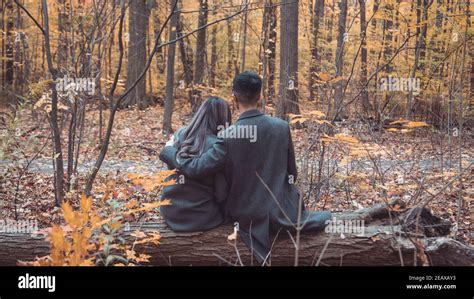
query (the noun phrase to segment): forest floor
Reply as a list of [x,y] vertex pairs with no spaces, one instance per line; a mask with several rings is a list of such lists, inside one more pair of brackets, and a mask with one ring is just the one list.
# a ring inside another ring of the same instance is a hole
[[[426,203],[433,213],[454,223],[460,210],[458,238],[473,245],[474,209],[474,140],[472,131],[466,132],[460,158],[458,140],[428,126],[409,133],[375,132],[363,124],[355,122],[340,123],[332,130],[336,133],[343,133],[357,138],[357,143],[329,142],[323,147],[314,125],[293,126],[292,135],[296,150],[299,173],[298,185],[309,209],[323,209],[335,211],[354,210],[399,198],[407,201],[407,208]],[[32,113],[29,109],[18,113],[14,123],[7,122],[9,130],[0,127],[4,156],[0,161],[0,219],[37,219],[42,228],[61,221],[60,209],[55,207],[52,183],[52,169],[49,125],[44,113]],[[108,153],[93,190],[96,207],[103,214],[107,213],[109,205],[126,204],[133,200],[143,203],[156,201],[160,192],[148,193],[128,181],[127,174],[147,174],[159,172],[165,166],[158,160],[158,153],[169,138],[161,132],[163,108],[157,105],[143,111],[129,110],[118,112]],[[78,188],[67,193],[66,197],[76,206],[86,175],[96,159],[99,147],[99,110],[87,111],[87,118],[78,166],[79,175],[74,180]],[[178,129],[189,120],[190,110],[178,105],[172,128]],[[126,221],[156,221],[159,217],[158,211],[154,213],[128,215]],[[63,122],[63,136],[66,136],[67,122]],[[8,109],[2,108],[4,112],[11,114]],[[461,196],[462,206],[458,207]]]

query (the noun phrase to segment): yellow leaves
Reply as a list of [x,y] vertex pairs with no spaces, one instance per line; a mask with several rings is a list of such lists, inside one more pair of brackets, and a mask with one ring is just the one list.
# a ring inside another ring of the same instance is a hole
[[[146,254],[137,254],[134,249],[136,245],[150,243],[158,246],[161,236],[159,232],[150,232],[147,234],[141,231],[137,230],[130,235],[141,240],[135,240],[132,245],[130,249],[125,249],[126,255],[126,259],[130,262],[141,263],[145,263],[150,261],[151,256]],[[129,264],[129,266],[134,264]]]
[[50,232],[47,238],[51,245],[51,255],[38,258],[32,262],[24,262],[25,265],[58,266],[87,266],[94,265],[93,256],[90,252],[96,247],[92,240],[93,233],[100,219],[92,207],[92,198],[82,195],[80,200],[79,209],[75,211],[69,202],[65,202],[61,205],[63,217],[66,224],[62,226],[56,224],[50,229],[44,230]]
[[330,126],[332,126],[334,125],[330,122],[326,120],[313,120],[318,124],[326,124]]
[[152,203],[145,203],[144,202],[143,207],[131,210],[124,213],[125,214],[132,214],[137,212],[148,211],[159,207],[163,205],[169,205],[171,204],[170,200],[161,200],[163,201],[159,201]]
[[399,128],[390,128],[386,129],[386,131],[391,132],[405,133],[409,133],[413,131],[417,128],[425,127],[429,126],[426,122],[418,121],[412,121],[404,119],[400,119],[390,123],[391,126],[395,125],[401,127]]
[[330,75],[326,73],[321,72],[321,73],[318,74],[318,75],[320,79],[320,80],[325,81],[326,81],[326,82],[330,80]]
[[298,123],[303,124],[307,119],[308,118],[304,118],[302,115],[298,114],[288,114],[288,116],[290,119],[290,124],[294,124]]
[[141,238],[146,237],[146,234],[144,232],[138,230],[134,231],[132,234],[131,232],[131,236],[135,237],[136,238]]
[[321,140],[324,144],[324,142],[329,143],[333,142],[334,140],[335,142],[335,138],[332,137],[328,135],[324,134],[321,138]]
[[363,191],[367,191],[370,189],[370,185],[367,182],[363,181],[359,184],[359,188]]
[[138,254],[133,250],[126,250],[126,256],[127,260],[132,261],[139,263],[148,262],[151,257],[150,255],[144,254]]
[[68,202],[63,202],[61,206],[63,212],[63,216],[66,222],[71,224],[75,224],[76,220],[74,214],[74,212],[72,208]]
[[331,142],[335,141],[352,144],[356,144],[359,143],[358,139],[352,136],[340,133],[341,134],[335,134],[334,137],[329,136],[325,134],[321,137],[321,141],[324,142]]
[[127,176],[130,181],[131,181],[133,185],[143,187],[146,192],[151,192],[159,188],[176,184],[176,180],[172,179],[167,181],[164,180],[171,175],[176,173],[176,170],[166,170],[152,175],[141,175],[133,173],[129,173]]
[[313,110],[307,113],[307,114],[315,117],[320,119],[321,118],[325,117],[325,114],[322,112],[318,110]]
[[402,124],[402,125],[407,123],[411,121],[404,119],[399,119],[397,120],[389,123],[391,124],[389,125],[393,125]]
[[70,251],[70,246],[68,242],[67,243],[64,236],[64,232],[59,225],[53,225],[50,239],[51,247],[51,265],[56,266],[64,265],[65,263],[64,259],[65,259],[64,253]]
[[136,245],[150,243],[156,245],[158,245],[160,242],[161,236],[159,232],[149,232],[146,234],[144,234],[143,239],[139,240],[137,240],[132,244]]
[[331,78],[330,74],[322,72],[318,73],[319,80],[315,80],[319,83],[324,84],[330,83],[333,84],[338,82],[344,79],[342,76],[339,76],[331,79]]
[[101,201],[102,203],[106,203],[112,193],[113,193],[116,186],[115,180],[108,180],[106,184],[106,188],[103,196]]
[[128,179],[132,181],[133,182],[142,182],[140,181],[135,181],[137,180],[142,176],[138,175],[140,174],[131,173],[127,174]]
[[357,138],[348,135],[342,134],[337,134],[334,136],[337,141],[339,141],[349,143],[355,144],[359,142]]
[[[37,101],[33,107],[35,109],[41,109],[47,112],[48,113],[50,113],[52,109],[52,101],[49,95],[47,94],[43,94],[43,96]],[[68,110],[68,107],[60,102],[57,103],[58,110]]]
[[130,260],[134,259],[136,254],[137,253],[133,250],[126,250],[126,258]]
[[329,121],[322,119],[326,116],[325,115],[322,111],[316,110],[311,110],[313,111],[306,112],[302,114],[288,114],[290,124],[298,124],[296,123],[302,124],[308,121],[312,121],[318,125],[325,124],[329,125],[330,126],[334,126]]
[[402,209],[400,205],[396,204],[397,205],[391,206],[389,208],[390,210],[395,212],[399,212],[403,210]]
[[138,205],[138,201],[135,199],[132,200],[126,204],[125,203],[125,208],[127,209],[131,209],[137,206]]
[[[49,265],[58,266],[87,266],[93,264],[89,251],[92,248],[90,239],[92,236],[95,225],[100,219],[92,209],[92,198],[82,195],[80,201],[80,209],[75,211],[69,203],[65,202],[61,205],[66,226],[53,225],[49,237],[51,248],[51,255],[49,261]],[[42,259],[43,263],[47,259]]]
[[85,196],[85,194],[82,194],[80,201],[80,209],[83,211],[90,211],[92,207],[92,198],[90,197]]
[[412,128],[425,127],[429,125],[425,122],[413,122],[411,121],[407,123],[404,126],[407,128]]
[[[140,263],[149,262],[150,256],[142,253],[138,254],[133,250],[136,245],[147,244],[159,245],[161,238],[160,232],[144,232],[136,229],[130,236],[136,238],[132,244],[126,242],[124,238],[119,235],[123,233],[122,229],[124,222],[125,216],[144,211],[150,211],[164,205],[171,204],[170,200],[164,200],[151,203],[140,204],[136,199],[132,199],[106,219],[101,219],[94,210],[92,197],[82,195],[79,201],[79,208],[75,209],[69,202],[64,202],[61,206],[65,224],[61,226],[55,225],[45,231],[49,233],[47,239],[51,245],[51,254],[45,257],[37,258],[31,262],[19,262],[25,265],[52,266],[90,266],[96,264],[113,265],[118,264],[130,266]],[[157,182],[162,182],[172,171],[168,171],[145,178]],[[128,177],[132,180],[144,180],[142,176],[131,174]],[[117,254],[127,254],[127,259]]]

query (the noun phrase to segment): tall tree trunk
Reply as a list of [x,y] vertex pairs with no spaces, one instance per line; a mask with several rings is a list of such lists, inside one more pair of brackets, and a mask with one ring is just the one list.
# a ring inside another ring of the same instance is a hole
[[262,25],[263,41],[262,51],[263,69],[263,95],[265,103],[263,104],[273,103],[275,94],[275,87],[274,83],[275,79],[276,44],[277,34],[276,28],[277,24],[276,9],[273,0],[265,0],[264,21]]
[[361,61],[360,84],[360,88],[364,89],[361,94],[362,108],[365,117],[369,116],[371,109],[369,98],[369,95],[367,89],[367,49],[366,44],[367,28],[365,0],[359,0],[360,12],[360,27],[361,49]]
[[429,8],[433,2],[433,0],[423,0],[423,17],[422,21],[423,23],[421,33],[421,38],[419,46],[420,46],[420,69],[423,70],[425,69],[426,61],[425,63],[426,51],[426,46],[428,19]]
[[[209,85],[212,87],[216,87],[216,83],[215,78],[216,80],[217,66],[218,59],[217,48],[217,26],[213,26],[211,33],[211,58],[209,74]],[[213,16],[215,17],[217,14],[217,5],[215,0],[214,0],[213,7]]]
[[[161,37],[158,36],[161,28],[159,14],[160,16],[160,11],[158,7],[153,8],[153,18],[154,32],[155,38],[156,38],[160,39],[158,42],[159,45],[161,45],[161,41]],[[165,70],[164,56],[163,49],[164,48],[159,48],[157,52],[156,57],[157,67],[158,73],[163,74]]]
[[[342,0],[339,5],[340,11],[339,10],[338,30],[337,45],[335,65],[336,67],[336,77],[342,77],[343,73],[344,57],[344,50],[346,31],[346,22],[347,16],[348,4],[346,0]],[[344,83],[343,80],[339,80],[335,83],[334,106],[334,118],[338,119],[342,116],[344,116],[343,99],[343,87]]]
[[233,71],[235,61],[234,50],[233,30],[231,20],[227,21],[227,76],[230,80],[233,76]]
[[309,99],[311,101],[317,100],[316,98],[318,94],[318,85],[315,81],[318,80],[318,74],[321,70],[320,69],[320,63],[321,61],[320,56],[320,52],[318,48],[318,42],[320,25],[323,20],[324,14],[324,0],[316,0],[315,6],[313,11],[311,23],[312,38],[311,51],[311,61],[309,79],[310,96]]
[[281,3],[280,30],[280,71],[279,94],[279,99],[277,109],[277,114],[279,118],[284,118],[286,114],[291,113],[299,114],[298,93],[298,22],[299,0],[283,0]]
[[[424,59],[426,51],[426,42],[427,28],[428,10],[429,6],[432,2],[428,3],[429,0],[417,0],[417,23],[416,36],[415,55],[415,59],[413,67],[410,78],[415,78],[418,70],[423,71],[424,69]],[[408,119],[412,117],[412,112],[414,103],[414,96],[412,91],[409,92],[407,99],[407,105],[406,109],[405,116]],[[420,25],[423,21],[422,29],[420,31]],[[423,6],[423,15],[421,10]]]
[[[469,109],[472,110],[474,109],[474,42],[471,40],[469,44],[469,50],[468,52],[471,60],[470,81],[469,103]],[[467,6],[468,22],[467,24],[470,29],[472,25],[471,19],[472,17],[472,14],[470,6],[470,0],[467,0]]]
[[[0,28],[1,32],[5,32],[5,10],[4,12],[5,4],[5,0],[0,0],[0,17],[1,15]],[[5,61],[4,59],[0,59],[0,82],[1,86],[5,86]],[[0,53],[1,57],[5,57],[5,39],[1,37],[1,42],[0,46],[1,48]]]
[[[52,156],[54,167],[54,176],[55,198],[56,204],[58,207],[62,203],[64,196],[64,166],[61,141],[61,133],[58,122],[58,93],[54,83],[51,86],[52,93],[51,104],[50,121],[53,143],[53,152]],[[53,83],[57,79],[58,75],[58,70],[54,68],[50,42],[49,20],[47,0],[42,0],[42,8],[44,35],[44,46],[48,69],[51,75]]]
[[[376,16],[378,12],[380,4],[380,0],[374,0],[373,7],[372,12],[373,10],[373,16],[374,16],[371,21],[371,33],[373,34],[377,34],[377,20]],[[369,52],[372,56],[376,54],[376,50],[374,49],[370,49]],[[368,23],[367,26],[368,28]],[[366,36],[368,35],[367,33]],[[377,82],[376,83],[377,85]]]
[[6,37],[5,56],[6,60],[5,67],[6,65],[5,74],[5,86],[10,88],[13,86],[14,76],[14,39],[15,41],[14,32],[14,19],[13,0],[7,0],[5,7],[5,13],[7,17],[6,26]]
[[[168,53],[166,73],[167,74],[166,81],[166,90],[164,114],[163,119],[163,131],[166,133],[173,133],[172,124],[172,115],[174,104],[174,75],[175,57],[176,43],[171,43],[168,49]],[[179,10],[176,4],[178,0],[174,0],[171,4],[171,9],[176,8],[171,18],[169,26],[169,41],[175,40],[177,36],[176,30],[177,30],[179,19]]]
[[[15,26],[16,30],[15,44],[14,65],[15,80],[14,82],[15,88],[15,92],[19,94],[23,94],[24,89],[27,78],[29,66],[30,63],[26,61],[27,57],[28,43],[25,31],[23,31],[24,27],[22,13],[21,9],[17,5],[16,14],[16,22]],[[19,1],[20,3],[23,1]]]
[[57,66],[59,74],[63,75],[67,74],[68,70],[67,57],[68,59],[68,38],[69,24],[68,26],[69,20],[69,0],[58,0],[58,8],[57,6],[58,14],[58,27],[59,35],[57,51]]
[[[202,91],[204,80],[206,61],[206,57],[207,53],[206,48],[207,47],[206,40],[206,28],[197,32],[196,49],[196,53],[194,74],[193,95],[193,111],[197,111],[202,101]],[[206,25],[208,21],[208,0],[200,0],[199,16],[198,21],[198,27],[202,27]]]
[[[328,0],[328,3],[330,1],[329,6],[327,17],[324,19],[327,20],[326,29],[327,33],[326,38],[326,42],[329,46],[332,43],[333,39],[333,35],[334,19],[336,14],[334,13],[336,4],[335,3],[336,0]],[[331,61],[333,55],[332,51],[332,47],[329,47],[329,49],[325,50],[325,58],[327,61]]]
[[244,13],[242,22],[243,30],[242,50],[241,67],[239,68],[243,71],[245,71],[246,61],[246,50],[247,40],[248,14],[248,4],[245,9],[246,9]]
[[442,8],[443,0],[435,0],[437,1],[436,12],[436,23],[435,23],[437,28],[438,28],[442,27],[443,23],[444,13],[443,15]]
[[[392,29],[393,31],[393,14],[394,8],[392,4],[391,3],[387,3],[385,8],[384,11],[385,15],[384,22],[384,26],[386,34],[383,53],[384,61],[388,62],[392,56],[393,51],[392,47],[393,37]],[[387,64],[385,68],[385,72],[387,75],[393,72],[394,68],[393,67],[393,63],[391,62]]]
[[[193,50],[190,44],[188,37],[187,37],[180,40],[179,43],[180,56],[181,58],[183,69],[183,75],[186,89],[188,93],[188,97],[190,105],[193,106],[193,92],[191,87],[193,82],[193,64],[194,66],[193,57]],[[177,35],[178,37],[182,37],[183,33],[183,24],[181,19],[178,20]],[[182,84],[179,85],[182,86]]]
[[269,0],[270,9],[269,16],[269,23],[268,46],[268,67],[267,94],[267,98],[268,102],[273,102],[275,97],[275,83],[276,61],[276,56],[277,28],[277,10],[274,6],[275,4],[274,0]]
[[[129,0],[129,39],[128,50],[127,73],[126,89],[128,89],[136,80],[143,70],[147,60],[146,43],[147,38],[146,34],[148,25],[149,15],[149,11],[146,0]],[[124,108],[137,105],[139,109],[144,109],[148,104],[146,97],[146,76],[143,77],[120,105],[120,108]]]

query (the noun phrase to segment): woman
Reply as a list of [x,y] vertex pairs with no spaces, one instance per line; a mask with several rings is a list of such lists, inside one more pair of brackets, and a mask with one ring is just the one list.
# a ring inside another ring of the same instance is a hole
[[[165,187],[161,199],[171,199],[171,205],[161,206],[161,213],[169,227],[175,231],[184,231],[188,232],[208,230],[216,227],[224,222],[223,206],[227,195],[227,184],[222,173],[195,179],[188,178],[178,172],[169,178],[176,180],[177,184]],[[209,149],[218,141],[217,134],[219,129],[231,124],[231,114],[229,106],[225,100],[215,97],[211,97],[202,104],[194,116],[189,125],[177,131],[174,136],[174,147],[165,147],[160,154],[160,159],[167,164],[170,169],[176,168],[176,159],[187,157],[197,157]]]

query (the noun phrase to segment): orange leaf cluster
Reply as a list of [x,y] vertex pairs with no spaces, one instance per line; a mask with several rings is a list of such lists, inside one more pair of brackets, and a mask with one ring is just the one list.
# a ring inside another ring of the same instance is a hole
[[413,131],[414,129],[422,127],[426,127],[429,126],[426,122],[418,121],[412,121],[404,119],[400,119],[390,123],[390,125],[399,125],[402,127],[400,128],[391,128],[385,129],[389,132],[409,133]]
[[132,173],[128,174],[128,178],[134,185],[143,187],[146,192],[151,192],[159,188],[176,184],[176,180],[172,179],[167,181],[164,180],[171,175],[176,173],[176,170],[166,170],[152,175],[141,175]]

